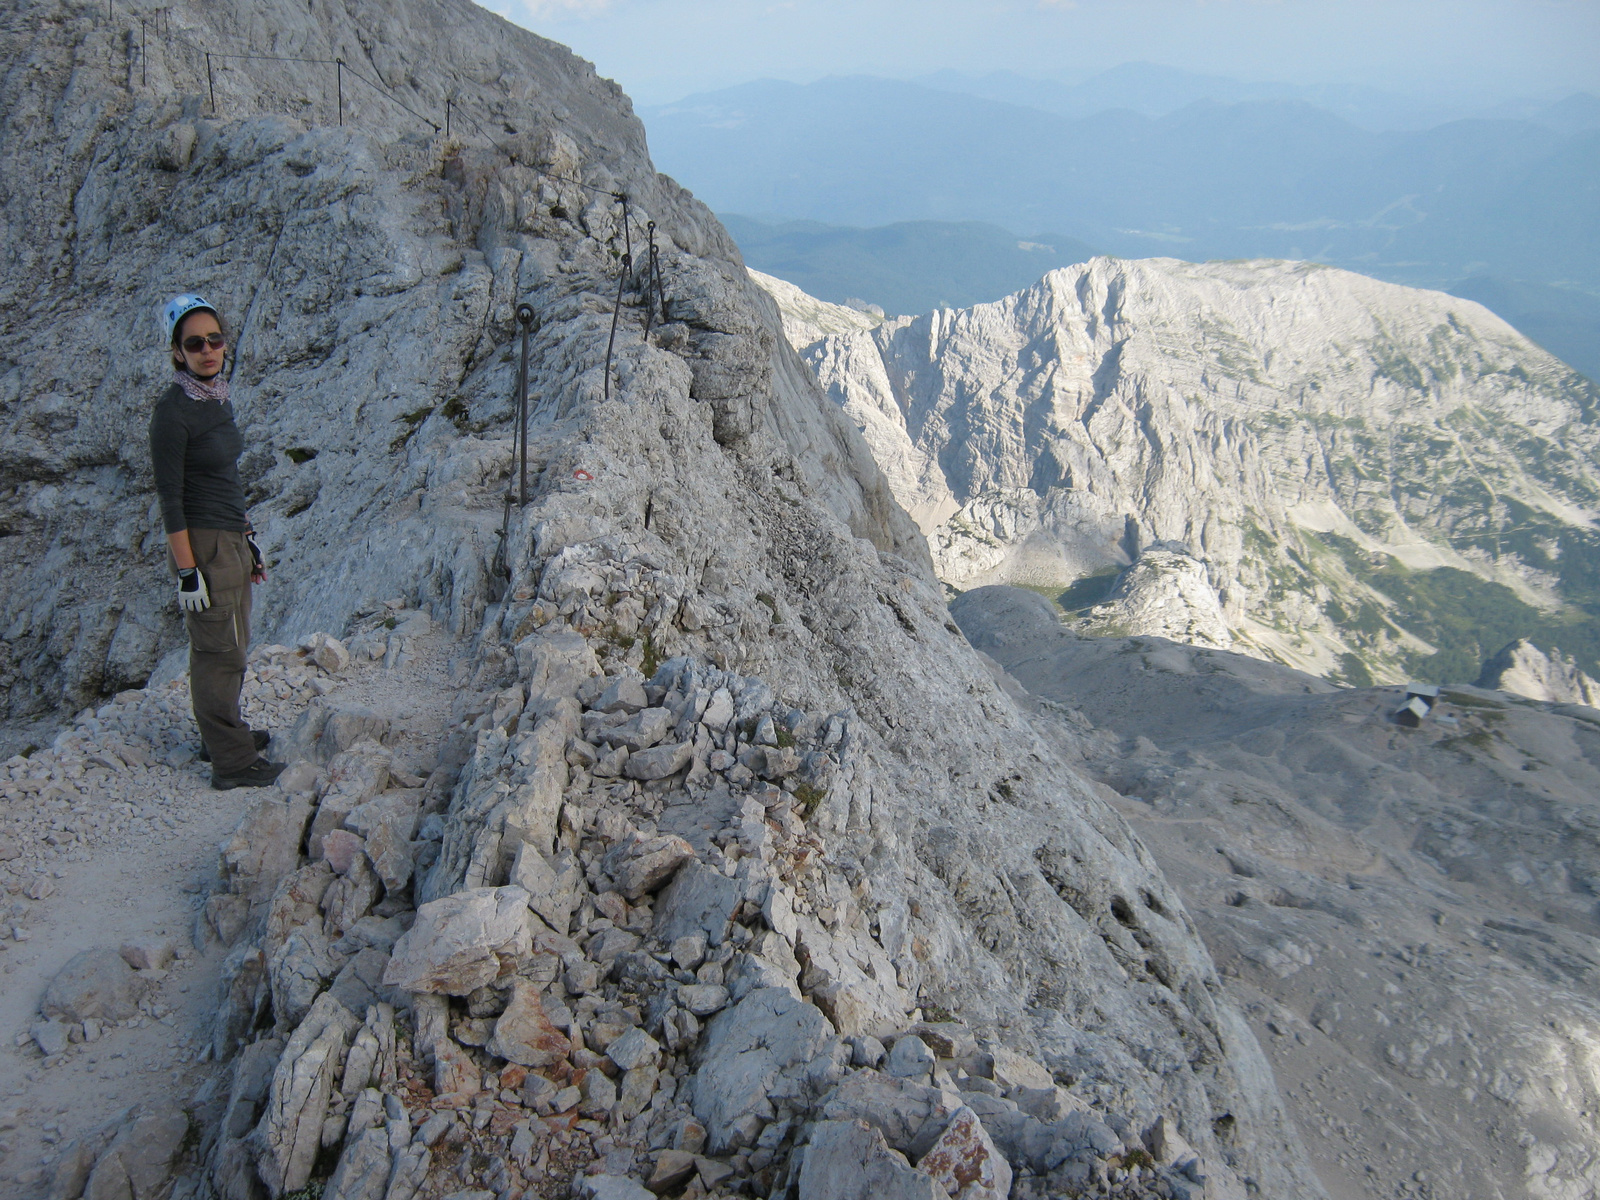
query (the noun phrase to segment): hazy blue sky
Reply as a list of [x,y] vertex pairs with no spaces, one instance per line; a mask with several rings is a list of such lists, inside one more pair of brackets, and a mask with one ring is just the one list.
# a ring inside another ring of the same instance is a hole
[[863,73],[905,78],[944,68],[971,71],[1010,69],[1026,74],[1084,76],[1129,61],[1147,61],[1252,80],[1364,84],[1399,91],[1435,90],[1495,97],[1567,89],[1600,90],[1600,0],[488,0],[487,6],[591,59],[641,104],[660,103],[694,92],[765,77],[807,82],[829,74]]

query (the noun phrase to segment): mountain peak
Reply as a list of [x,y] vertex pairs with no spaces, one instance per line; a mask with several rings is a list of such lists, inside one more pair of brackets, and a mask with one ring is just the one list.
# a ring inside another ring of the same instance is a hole
[[[1340,680],[1401,679],[1413,673],[1466,683],[1504,642],[1500,629],[1553,636],[1593,670],[1600,632],[1576,607],[1591,598],[1587,564],[1600,559],[1594,522],[1600,513],[1600,391],[1478,304],[1311,263],[1275,260],[1205,263],[1096,257],[995,302],[796,339],[826,389],[868,436],[899,498],[927,533],[942,580],[959,589],[1006,581],[1067,594],[1108,572],[1125,572],[1116,589],[1077,611],[1084,628],[1149,633],[1234,647]],[[1156,545],[1178,556],[1139,566]],[[805,330],[826,326],[812,300]]]

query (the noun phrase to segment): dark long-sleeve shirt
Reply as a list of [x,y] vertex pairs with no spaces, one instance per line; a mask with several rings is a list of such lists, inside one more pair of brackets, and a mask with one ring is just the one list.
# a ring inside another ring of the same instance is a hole
[[236,464],[243,449],[242,437],[235,423],[231,403],[191,399],[174,383],[156,402],[149,429],[155,483],[167,533],[193,528],[242,532],[249,528],[243,491]]

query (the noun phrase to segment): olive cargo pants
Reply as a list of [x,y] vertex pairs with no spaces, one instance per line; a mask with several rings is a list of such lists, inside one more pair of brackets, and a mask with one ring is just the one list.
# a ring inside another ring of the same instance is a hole
[[183,616],[190,643],[190,679],[193,713],[217,775],[235,774],[250,766],[259,757],[250,728],[240,714],[240,700],[250,635],[252,559],[244,532],[190,529],[190,544],[209,591],[210,607],[200,612],[188,612]]

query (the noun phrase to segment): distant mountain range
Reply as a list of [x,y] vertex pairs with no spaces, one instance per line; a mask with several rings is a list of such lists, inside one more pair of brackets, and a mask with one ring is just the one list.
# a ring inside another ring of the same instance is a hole
[[1490,309],[1535,342],[1593,380],[1600,383],[1600,297],[1572,288],[1478,275],[1443,288],[1452,294],[1475,301]]
[[1195,261],[1263,257],[1315,260],[1414,286],[1443,286],[1474,274],[1600,289],[1600,242],[1594,221],[1600,178],[1600,130],[1582,118],[1589,99],[1578,97],[1563,127],[1528,120],[1461,119],[1420,132],[1371,132],[1301,100],[1199,101],[1155,119],[1122,109],[1079,118],[911,83],[845,76],[804,85],[765,80],[644,111],[656,162],[720,212],[862,227],[917,220],[985,221],[1027,236],[1049,229],[1125,258],[1167,253]]
[[[836,304],[852,304],[864,310],[875,304],[891,315],[924,313],[939,308],[963,308],[1000,299],[1035,283],[1048,270],[1085,261],[1097,252],[1074,237],[1042,233],[1020,239],[1000,226],[979,222],[906,222],[864,230],[806,221],[768,223],[738,214],[722,214],[723,222],[736,239],[750,268],[791,282],[813,297]],[[1439,289],[1484,305],[1532,340],[1595,382],[1600,382],[1600,297],[1572,288],[1475,275]]]
[[1096,252],[1091,246],[1066,235],[1039,233],[1023,239],[997,225],[980,222],[916,221],[867,229],[833,226],[811,221],[768,223],[735,214],[719,214],[751,267],[792,282],[811,295],[838,304],[857,302],[876,304],[892,314],[923,313],[939,307],[964,307],[1001,297],[1035,283],[1046,271],[1086,260]]
[[[913,83],[862,77],[829,78],[813,84],[757,82],[644,110],[655,160],[723,214],[751,264],[833,302],[859,299],[905,314],[990,301],[1026,286],[1048,270],[1102,252],[1132,259],[1162,253],[1193,261],[1266,257],[1323,262],[1402,284],[1448,290],[1482,302],[1591,379],[1600,375],[1600,99],[1582,92],[1562,99],[1448,107],[1368,89],[1249,83],[1132,63],[1081,83],[944,73]],[[1456,119],[1416,129],[1437,115]]]
[[1553,103],[1549,98],[1491,101],[1485,96],[1444,97],[1338,84],[1306,85],[1275,82],[1249,82],[1150,63],[1126,63],[1083,80],[1031,77],[1005,71],[976,74],[946,70],[918,77],[914,82],[931,87],[1039,109],[1075,119],[1114,109],[1124,109],[1157,118],[1201,100],[1228,104],[1264,100],[1299,100],[1337,115],[1350,123],[1372,131],[1419,130],[1467,117],[1527,119],[1566,129],[1576,116],[1594,128],[1600,101],[1591,96]]

